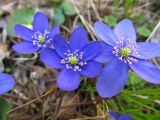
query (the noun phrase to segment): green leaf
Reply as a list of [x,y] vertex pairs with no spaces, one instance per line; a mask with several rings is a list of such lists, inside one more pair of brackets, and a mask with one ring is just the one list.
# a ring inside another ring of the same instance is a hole
[[69,16],[77,14],[76,13],[76,12],[70,0],[64,0],[61,7],[62,7],[64,14]]
[[114,5],[116,9],[120,6],[119,5],[120,1],[118,0],[114,0]]
[[151,32],[147,27],[143,26],[139,28],[138,27],[137,31],[139,34],[145,37],[148,37],[151,33]]
[[16,35],[14,31],[14,25],[17,24],[21,24],[27,26],[31,24],[33,20],[34,12],[34,10],[33,9],[23,8],[24,9],[19,9],[15,11],[12,13],[11,12],[11,16],[6,28],[8,33],[11,37],[15,37]]
[[10,111],[12,109],[12,105],[7,101],[1,97],[0,98],[0,120],[7,120],[7,117],[6,112]]
[[2,16],[4,14],[2,10],[0,10],[0,16]]
[[124,8],[124,13],[125,17],[129,17],[129,12],[130,8],[132,8],[137,1],[138,0],[125,0],[124,3],[125,1],[124,5],[125,3]]
[[145,89],[143,90],[138,90],[132,91],[134,90],[130,91],[132,90],[123,90],[122,93],[127,94],[139,94],[143,95],[141,94],[146,95],[160,95],[160,91],[159,93],[160,89]]
[[62,25],[65,21],[65,17],[62,11],[61,7],[57,7],[54,12],[53,24],[57,24]]
[[131,70],[129,73],[129,82],[134,85],[138,84],[142,82],[142,79],[133,72]]
[[117,22],[117,18],[113,17],[115,16],[110,15],[109,16],[105,16],[104,18],[104,22],[110,26],[110,27],[114,27],[115,26]]
[[57,4],[61,3],[61,0],[52,0],[53,2]]

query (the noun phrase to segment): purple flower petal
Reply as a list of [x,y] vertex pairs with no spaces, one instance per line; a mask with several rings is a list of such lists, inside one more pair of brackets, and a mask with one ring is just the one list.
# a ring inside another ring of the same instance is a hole
[[97,34],[103,41],[112,46],[114,46],[114,45],[117,40],[117,39],[111,28],[109,27],[105,24],[101,22],[97,22],[94,24],[94,28]]
[[116,120],[119,120],[119,114],[115,111],[110,111],[109,114],[110,115]]
[[80,76],[79,72],[76,72],[70,69],[63,69],[59,74],[57,80],[57,84],[60,89],[66,91],[70,91],[74,90],[78,88],[80,84]]
[[101,49],[101,42],[91,42],[89,43],[83,47],[80,51],[81,52],[83,52],[83,61],[87,61],[92,59],[98,55],[100,53]]
[[52,29],[51,30],[50,34],[50,38],[53,38],[55,35],[60,33],[59,26],[60,25],[54,25]]
[[34,17],[33,24],[33,30],[38,31],[42,33],[46,32],[44,31],[47,30],[49,29],[49,25],[48,18],[41,12],[37,12]]
[[32,42],[28,42],[24,41],[25,42],[21,42],[12,46],[12,47],[14,50],[15,51],[18,53],[26,54],[30,54],[35,52],[40,49],[38,48],[40,47],[38,47],[34,45],[33,44]]
[[128,78],[128,72],[129,68],[127,64],[122,61],[119,60],[119,59],[115,59],[113,60],[107,64],[103,71],[102,72],[99,76],[97,80],[96,87],[99,94],[102,98],[109,98],[115,96],[117,94],[123,89]]
[[53,68],[58,68],[56,69],[60,68],[63,68],[64,66],[65,65],[61,64],[61,59],[54,49],[46,48],[44,49],[42,49],[40,53],[40,60],[45,64]]
[[132,120],[132,116],[128,114],[123,114],[122,116],[121,114],[118,120]]
[[99,73],[100,75],[100,73],[102,70],[102,65],[100,63],[93,61],[88,62],[86,65],[85,64],[82,68],[82,71],[80,71],[80,74],[87,77],[91,78],[96,77]]
[[156,66],[149,62],[144,60],[138,59],[138,63],[134,63],[130,65],[131,69],[135,71],[134,72],[146,81],[152,83],[156,84],[160,84],[160,68],[159,70]]
[[101,51],[96,58],[93,59],[96,61],[102,63],[108,62],[115,58],[115,55],[112,53],[114,49],[113,48],[113,47],[103,42],[100,43],[102,43],[102,47]]
[[88,37],[86,32],[84,28],[83,27],[79,27],[75,29],[72,34],[70,38],[70,44],[72,51],[75,51],[76,49],[79,50],[83,47],[88,43]]
[[114,31],[115,34],[120,41],[122,37],[130,39],[130,40],[135,42],[136,40],[136,31],[134,26],[131,20],[127,19],[124,19],[121,21],[115,26]]
[[64,53],[65,53],[69,52],[67,51],[70,50],[70,47],[65,39],[60,35],[56,35],[54,38],[53,43],[55,49],[58,54],[63,58],[65,57]]
[[2,94],[7,92],[13,88],[15,84],[15,81],[13,77],[9,75],[4,73],[0,73],[0,95],[2,95]]
[[137,43],[137,52],[143,57],[141,58],[147,59],[151,59],[155,57],[160,56],[160,44],[155,43],[151,42],[140,42],[142,43]]
[[34,35],[34,31],[24,26],[17,24],[14,26],[14,29],[17,35],[24,39],[24,40],[29,41],[33,41],[32,36]]

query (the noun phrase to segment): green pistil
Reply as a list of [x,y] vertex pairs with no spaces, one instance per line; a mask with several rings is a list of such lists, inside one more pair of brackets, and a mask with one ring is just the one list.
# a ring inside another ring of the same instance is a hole
[[45,37],[41,36],[39,36],[39,39],[40,43],[44,43],[45,41]]
[[70,57],[68,60],[69,63],[73,65],[77,64],[78,63],[78,59],[75,57]]
[[127,48],[122,49],[121,51],[121,55],[124,57],[128,57],[130,55],[131,51],[130,49],[126,47]]

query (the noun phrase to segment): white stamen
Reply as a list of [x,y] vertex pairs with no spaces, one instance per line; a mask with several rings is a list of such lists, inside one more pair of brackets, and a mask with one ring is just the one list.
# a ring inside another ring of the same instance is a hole
[[[65,64],[67,69],[73,69],[75,71],[81,71],[81,67],[87,64],[87,62],[83,62],[82,59],[83,61],[83,52],[78,53],[80,52],[76,49],[75,52],[73,52],[72,54],[70,50],[66,51],[69,53],[64,53],[65,57],[65,58],[60,61],[62,62],[60,63]],[[74,65],[69,63],[69,58],[72,57],[76,57],[77,59],[77,64]]]
[[[31,37],[35,40],[33,40],[33,44],[38,46],[39,47],[44,47],[48,46],[46,45],[50,43],[52,39],[50,38],[49,37],[50,31],[49,33],[46,29],[44,33],[45,34],[40,33],[39,31],[35,32],[33,36]],[[39,41],[39,37],[44,37],[45,39],[44,43],[42,43]]]
[[[135,58],[138,57],[139,58],[143,56],[140,56],[138,52],[136,50],[137,46],[135,42],[133,42],[128,38],[121,37],[121,39],[118,43],[117,41],[116,44],[113,48],[115,49],[111,52],[122,61],[124,61],[126,63],[131,64],[136,63],[139,61]],[[125,49],[123,48],[127,48],[132,52],[126,57],[125,58],[122,54],[121,56],[121,50]]]

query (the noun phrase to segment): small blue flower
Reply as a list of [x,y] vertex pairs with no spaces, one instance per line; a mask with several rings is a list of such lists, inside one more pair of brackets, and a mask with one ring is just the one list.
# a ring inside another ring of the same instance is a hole
[[113,31],[112,31],[108,26],[101,22],[96,22],[94,27],[99,37],[104,41],[103,44],[101,54],[96,59],[97,61],[102,62],[108,62],[108,63],[101,74],[100,75],[97,80],[96,87],[98,92],[101,97],[105,98],[109,98],[119,93],[124,87],[128,79],[128,73],[129,69],[133,70],[136,73],[142,78],[147,81],[151,83],[158,84],[160,83],[160,70],[154,65],[148,62],[149,59],[156,57],[160,55],[160,44],[158,44],[151,42],[144,42],[136,43],[136,34],[135,29],[132,22],[128,19],[124,19],[116,25]]
[[84,76],[91,78],[95,77],[100,73],[102,69],[102,65],[94,60],[94,59],[99,53],[101,49],[101,42],[90,42],[89,44],[87,34],[84,28],[80,27],[76,29],[75,29],[72,34],[70,38],[70,45],[61,35],[57,35],[54,37],[53,44],[55,49],[48,49],[42,52],[42,54],[40,56],[41,61],[46,64],[53,68],[62,69],[57,78],[57,84],[60,89],[65,91],[69,91],[77,89],[80,83],[80,79],[81,75]]
[[17,35],[24,39],[26,41],[21,42],[17,44],[12,47],[16,52],[24,54],[30,54],[35,52],[41,49],[52,47],[52,45],[50,44],[53,39],[54,36],[59,33],[59,26],[57,25],[55,25],[50,31],[49,27],[49,23],[47,18],[43,13],[39,12],[37,12],[34,17],[33,24],[32,22],[33,29],[30,29],[24,26],[17,24],[15,25],[14,29]]
[[115,111],[110,111],[109,114],[111,116],[115,119],[113,120],[132,120],[132,116],[128,114],[123,114],[121,115],[119,114]]
[[15,81],[12,76],[9,75],[4,73],[0,73],[0,95],[1,95],[7,92],[13,88],[15,84]]

